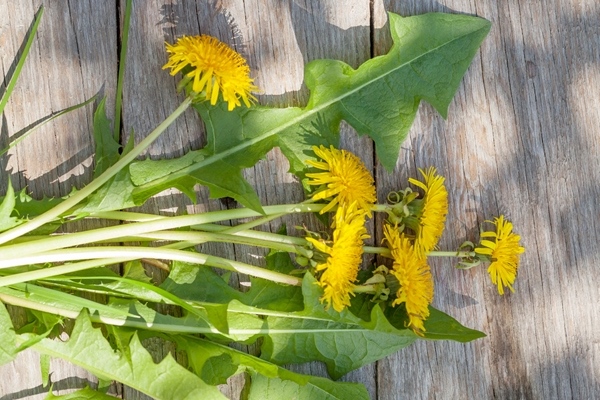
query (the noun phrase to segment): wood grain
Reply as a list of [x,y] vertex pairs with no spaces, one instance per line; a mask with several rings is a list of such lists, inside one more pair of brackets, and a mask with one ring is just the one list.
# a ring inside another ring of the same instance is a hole
[[[182,98],[175,93],[176,80],[160,69],[166,60],[164,45],[180,36],[202,33],[216,36],[246,56],[261,90],[260,103],[281,106],[304,106],[309,95],[303,83],[303,64],[318,58],[336,58],[356,67],[372,56],[386,53],[391,46],[385,11],[407,16],[433,11],[474,14],[492,20],[492,30],[475,57],[444,120],[428,104],[422,104],[394,171],[386,172],[375,159],[372,143],[342,124],[342,146],[353,151],[374,169],[380,202],[390,190],[402,189],[419,168],[433,165],[445,176],[451,200],[447,228],[439,247],[454,249],[465,240],[476,240],[481,223],[502,213],[512,220],[526,247],[514,292],[500,297],[491,285],[484,267],[466,271],[454,270],[451,260],[432,260],[436,289],[434,305],[471,327],[485,331],[489,336],[472,343],[420,342],[342,379],[364,383],[373,399],[487,398],[510,399],[590,399],[600,396],[600,292],[596,269],[600,262],[599,245],[600,129],[600,6],[593,0],[550,0],[543,2],[472,0],[243,0],[183,2],[147,0],[134,2],[123,104],[122,140],[133,130],[137,143],[176,107]],[[124,2],[45,1],[46,10],[37,39],[2,121],[0,148],[18,131],[44,116],[87,99],[102,90],[112,111],[118,54],[118,40]],[[81,186],[91,178],[91,106],[47,124],[0,161],[0,193],[5,191],[8,176],[16,188],[28,187],[35,197],[66,194],[71,185]],[[245,174],[266,205],[302,200],[300,185],[287,172],[287,162],[277,149]],[[0,0],[0,54],[6,76],[40,1],[10,2]],[[35,353],[27,352],[11,364],[1,367],[0,399],[43,398]],[[191,110],[178,120],[145,154],[150,158],[174,157],[202,146],[205,140],[201,121]],[[198,188],[196,205],[176,190],[163,193],[146,204],[143,210],[168,214],[221,209],[238,206],[227,201],[209,200],[207,190]],[[93,377],[62,362],[51,367],[62,389],[79,387]],[[205,251],[254,263],[263,250],[231,245],[205,245]],[[263,227],[272,230],[301,223],[316,224],[313,219],[298,216]],[[228,397],[238,398],[244,377],[235,377],[223,391]],[[127,400],[148,398],[130,389],[115,386],[113,390]],[[296,371],[325,375],[323,365],[290,366]],[[150,346],[157,359],[173,349],[153,341]],[[371,227],[374,243],[381,241],[380,220]]]

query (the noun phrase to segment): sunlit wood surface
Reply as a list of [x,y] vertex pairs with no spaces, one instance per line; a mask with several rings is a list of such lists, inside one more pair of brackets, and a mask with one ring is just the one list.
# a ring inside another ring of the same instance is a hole
[[[419,167],[434,165],[445,176],[450,195],[450,212],[441,248],[454,249],[466,239],[475,240],[481,222],[504,212],[513,222],[526,248],[514,293],[499,297],[483,268],[459,272],[448,259],[433,261],[436,289],[434,305],[471,327],[485,331],[489,336],[472,343],[421,342],[343,378],[365,384],[373,399],[587,399],[600,398],[600,243],[600,5],[594,0],[547,0],[543,2],[511,0],[226,0],[170,1],[134,1],[123,103],[122,138],[133,131],[138,142],[182,101],[174,92],[177,80],[161,69],[166,60],[164,42],[185,34],[210,33],[245,54],[261,89],[260,103],[279,106],[304,105],[309,96],[303,83],[303,64],[317,58],[337,58],[355,67],[373,56],[385,53],[391,46],[385,11],[407,16],[433,11],[474,14],[491,20],[493,27],[466,75],[450,108],[448,120],[443,120],[429,105],[423,104],[393,173],[386,172],[377,162],[371,141],[342,125],[342,146],[359,154],[377,178],[379,201],[384,201],[388,191],[403,188]],[[0,50],[3,76],[8,75],[36,10],[43,3],[46,8],[37,38],[1,123],[0,149],[23,128],[48,115],[99,94],[108,98],[109,117],[113,115],[123,1],[1,1]],[[89,181],[92,174],[92,105],[49,123],[0,160],[0,193],[4,193],[8,177],[17,189],[27,187],[34,197],[64,195]],[[299,183],[287,173],[287,160],[276,150],[245,174],[265,204],[299,201],[304,197]],[[16,361],[0,368],[0,399],[44,399],[38,356],[26,351]],[[204,144],[200,119],[189,110],[148,151],[150,158],[175,157]],[[232,203],[208,199],[206,190],[199,189],[197,206],[177,192],[164,193],[146,205],[144,210],[169,214],[236,207]],[[59,361],[51,362],[55,394],[96,382],[89,373]],[[209,249],[251,263],[253,256],[232,245]],[[112,391],[127,399],[148,398],[134,391],[114,384]],[[237,377],[222,391],[232,398],[238,397],[243,381]],[[325,368],[317,363],[294,368],[305,373],[325,374]],[[157,359],[170,350],[158,342],[150,344]],[[371,227],[375,244],[381,241],[380,222]],[[273,222],[267,229],[276,229],[282,222]]]

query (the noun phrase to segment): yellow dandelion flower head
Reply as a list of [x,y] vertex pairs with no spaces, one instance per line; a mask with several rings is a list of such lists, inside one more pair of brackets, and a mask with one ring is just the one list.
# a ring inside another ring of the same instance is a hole
[[163,69],[171,68],[170,74],[174,75],[183,70],[186,77],[193,78],[192,90],[197,93],[205,93],[205,100],[209,100],[212,105],[216,105],[220,92],[224,101],[228,103],[228,107],[230,111],[241,105],[240,98],[248,108],[256,99],[250,92],[258,90],[249,75],[250,71],[245,59],[229,46],[213,37],[206,35],[199,36],[184,36],[178,39],[175,44],[166,44],[166,50],[169,54],[168,61],[163,67]]
[[371,216],[370,208],[376,201],[376,194],[373,177],[359,158],[348,151],[336,149],[332,146],[328,149],[323,146],[318,147],[314,146],[313,151],[322,161],[307,160],[307,164],[325,172],[307,173],[306,177],[311,178],[307,183],[310,185],[323,186],[323,188],[316,191],[312,196],[314,200],[331,199],[330,203],[319,212],[322,214],[334,208],[337,204],[346,205],[356,202],[360,208],[366,211],[368,216]]
[[447,213],[448,213],[448,194],[444,184],[445,178],[439,175],[434,167],[431,167],[425,171],[419,168],[419,172],[423,175],[424,182],[410,177],[409,182],[424,190],[424,195],[422,199],[421,211],[418,214],[419,223],[416,234],[415,247],[417,253],[419,257],[423,257],[435,248],[443,232]]
[[425,257],[418,257],[418,255],[410,240],[399,232],[398,228],[387,224],[384,228],[384,233],[385,239],[391,251],[394,260],[391,272],[396,278],[400,286],[396,294],[396,298],[391,305],[396,306],[404,302],[409,320],[407,326],[416,333],[422,336],[425,331],[424,322],[430,315],[428,306],[433,301],[434,289],[433,278]]
[[[512,285],[516,278],[519,266],[520,256],[525,251],[524,247],[520,246],[520,236],[512,232],[513,228],[513,224],[507,220],[501,215],[492,222],[496,225],[496,231],[482,232],[479,246],[475,248],[475,252],[489,257],[491,260],[488,270],[492,283],[497,286],[498,291],[500,295],[504,295],[504,287],[508,287],[514,293]],[[492,238],[495,240],[488,240],[482,238]]]
[[325,262],[317,265],[317,272],[322,272],[318,283],[323,289],[324,293],[320,300],[328,307],[332,306],[336,311],[340,312],[350,305],[350,298],[353,292],[359,269],[362,262],[363,248],[363,240],[368,237],[365,226],[365,213],[356,207],[357,202],[349,206],[340,206],[336,211],[333,236],[333,243],[329,245],[313,238],[305,238],[314,245],[316,249],[329,255]]

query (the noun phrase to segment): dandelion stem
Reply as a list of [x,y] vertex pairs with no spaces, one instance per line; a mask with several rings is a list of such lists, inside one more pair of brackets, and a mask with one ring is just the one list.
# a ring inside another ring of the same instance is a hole
[[[242,208],[237,209],[209,212],[198,214],[167,217],[154,220],[107,227],[81,232],[48,237],[44,239],[2,246],[2,252],[0,252],[0,260],[7,260],[21,257],[23,254],[32,255],[58,249],[131,236],[137,236],[143,234],[174,229],[184,227],[240,218],[259,217],[263,215],[251,209]],[[320,211],[325,205],[321,204],[294,204],[290,205],[284,205],[268,206],[263,208],[266,215]]]
[[427,256],[436,257],[452,257],[463,258],[474,257],[475,253],[474,252],[464,251],[432,251],[428,253],[427,252]]
[[152,258],[179,261],[215,267],[256,277],[270,280],[274,282],[297,286],[301,285],[302,279],[244,263],[210,255],[174,249],[128,246],[102,246],[96,247],[74,248],[48,252],[38,255],[26,256],[19,259],[0,262],[0,268],[6,268],[23,265],[38,264],[46,262],[72,261],[81,260],[114,258],[115,259],[136,259],[152,257]]
[[[428,253],[427,252],[427,256],[436,257],[449,257],[466,258],[475,256],[475,252],[461,251],[432,251]],[[369,254],[378,254],[387,257],[391,257],[391,253],[389,249],[384,247],[380,247],[364,246],[363,249],[364,253]]]

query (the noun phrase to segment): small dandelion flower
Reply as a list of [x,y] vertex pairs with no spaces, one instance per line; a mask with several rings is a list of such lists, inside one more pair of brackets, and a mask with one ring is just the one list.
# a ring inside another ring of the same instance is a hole
[[224,101],[228,103],[228,107],[230,111],[241,105],[240,98],[248,108],[256,98],[250,93],[257,89],[249,75],[250,70],[244,58],[230,47],[213,37],[206,35],[200,36],[184,36],[178,39],[175,44],[166,44],[166,50],[169,55],[168,62],[164,65],[163,69],[171,68],[170,75],[176,75],[181,70],[187,78],[193,79],[192,90],[197,93],[205,95],[205,100],[209,100],[212,105],[216,104],[220,92]]
[[385,239],[391,251],[394,260],[391,272],[396,278],[400,286],[396,294],[396,298],[391,305],[396,306],[404,302],[409,319],[407,327],[413,330],[417,334],[422,336],[425,330],[424,321],[428,318],[430,314],[428,305],[433,301],[434,289],[433,280],[430,269],[425,258],[418,255],[410,240],[398,231],[396,227],[386,224],[384,228],[384,233]]
[[424,178],[424,182],[410,177],[409,182],[421,188],[425,192],[423,198],[414,202],[421,202],[421,208],[417,215],[419,222],[416,231],[415,249],[419,257],[423,257],[435,248],[443,232],[447,213],[448,213],[448,194],[444,184],[445,178],[437,174],[435,167],[431,167],[426,171],[419,169]]
[[373,177],[359,158],[348,151],[335,149],[332,145],[329,150],[323,146],[319,148],[314,145],[313,150],[322,161],[307,160],[308,165],[327,172],[307,173],[306,177],[313,178],[306,183],[310,185],[320,185],[325,186],[313,194],[313,200],[331,199],[330,203],[320,212],[322,214],[334,208],[337,204],[346,205],[357,202],[359,208],[365,210],[368,216],[371,216],[370,208],[376,202],[376,195]]
[[357,207],[357,202],[349,206],[340,206],[336,211],[334,224],[333,241],[331,246],[315,239],[309,237],[305,238],[313,244],[316,249],[328,255],[327,259],[324,263],[318,264],[316,270],[321,273],[318,284],[323,288],[324,293],[320,300],[328,307],[332,306],[336,311],[340,312],[350,305],[350,297],[353,293],[359,269],[362,262],[363,248],[363,240],[368,237],[365,226],[365,212]]
[[[492,283],[496,285],[500,295],[504,295],[504,287],[508,287],[514,293],[512,285],[516,278],[519,266],[520,256],[525,251],[524,247],[520,246],[520,236],[512,232],[513,224],[505,219],[502,214],[492,222],[496,225],[496,232],[489,231],[482,233],[479,246],[475,248],[475,252],[489,257],[491,262],[488,268],[488,272],[490,276]],[[487,240],[482,238],[492,238],[495,240]]]

